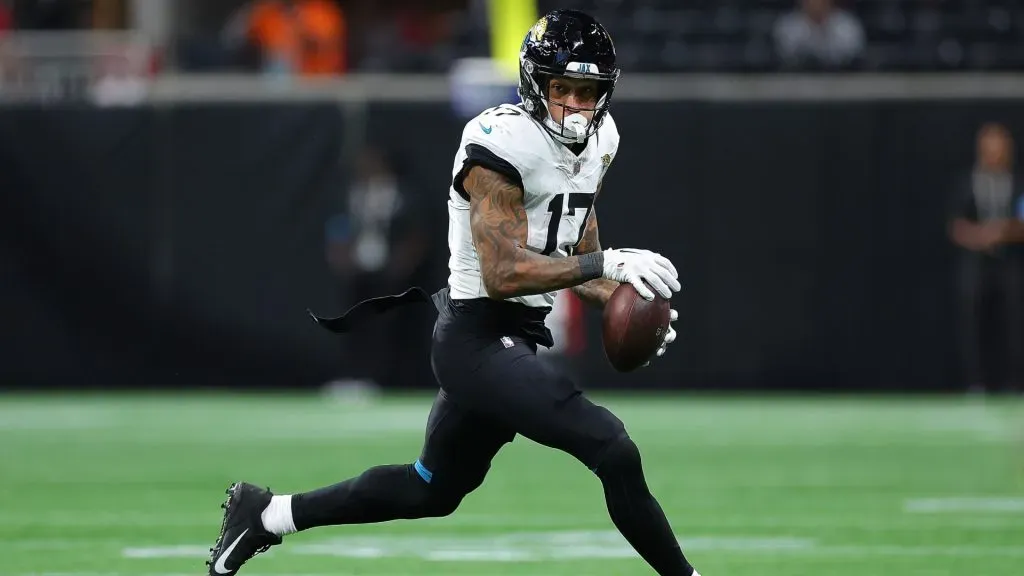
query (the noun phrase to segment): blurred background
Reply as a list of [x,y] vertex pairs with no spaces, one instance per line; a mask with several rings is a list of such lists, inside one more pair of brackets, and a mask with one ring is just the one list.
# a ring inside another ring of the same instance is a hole
[[[601,350],[600,316],[565,292],[548,321],[559,344],[546,354],[622,418],[643,451],[648,481],[703,574],[863,575],[1015,574],[1024,556],[1024,370],[1024,179],[1018,140],[1024,132],[1024,3],[1007,0],[0,0],[0,576],[38,574],[164,576],[199,573],[220,522],[221,489],[241,478],[292,493],[339,481],[373,465],[415,460],[435,387],[428,356],[434,312],[427,304],[394,311],[363,332],[338,338],[314,325],[306,310],[333,317],[361,299],[418,285],[433,291],[447,282],[446,201],[462,126],[484,108],[514,99],[521,39],[540,15],[556,7],[585,9],[600,19],[614,38],[623,72],[611,108],[623,140],[600,199],[602,245],[654,249],[671,257],[681,274],[676,343],[646,370],[615,374]],[[604,514],[599,482],[564,455],[519,440],[501,453],[487,482],[451,518],[304,533],[255,562],[254,573],[344,576],[350,574],[539,574],[586,575],[647,573]]]
[[1007,0],[780,0],[738,1],[607,0],[339,1],[1,0],[0,10],[0,189],[3,194],[0,383],[7,387],[314,388],[329,382],[362,382],[389,388],[432,388],[427,351],[433,312],[425,306],[395,313],[371,333],[339,340],[316,328],[305,313],[338,314],[361,298],[418,284],[433,290],[446,282],[446,194],[462,124],[488,105],[515,100],[516,58],[522,35],[539,15],[557,6],[589,10],[611,30],[624,72],[612,108],[624,140],[601,203],[604,245],[649,247],[669,254],[683,272],[678,345],[651,369],[622,377],[609,371],[600,346],[599,319],[566,294],[550,322],[561,337],[553,355],[589,387],[915,391],[1019,390],[1024,359],[1021,273],[1024,207],[1014,138],[1024,126],[1024,7]]

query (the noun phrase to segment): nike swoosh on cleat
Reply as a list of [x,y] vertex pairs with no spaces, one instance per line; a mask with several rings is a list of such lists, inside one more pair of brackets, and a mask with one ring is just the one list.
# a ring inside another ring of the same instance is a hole
[[480,122],[480,126],[482,130],[485,134],[491,134],[493,127],[491,126],[485,126],[481,123]]
[[228,574],[232,571],[226,568],[226,561],[235,548],[248,531],[247,527],[231,544],[231,545],[222,552],[214,566],[215,571],[220,574]]

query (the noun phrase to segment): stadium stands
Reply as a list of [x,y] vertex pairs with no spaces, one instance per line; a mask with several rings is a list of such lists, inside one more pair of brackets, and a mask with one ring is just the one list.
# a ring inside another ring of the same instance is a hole
[[[676,71],[681,72],[754,72],[779,70],[781,64],[774,46],[773,31],[780,17],[799,8],[799,0],[586,0],[541,0],[538,7],[542,12],[557,6],[587,10],[608,23],[615,38],[624,68],[636,72]],[[1024,69],[1024,4],[1011,0],[837,0],[836,5],[857,17],[864,29],[866,47],[853,69],[872,71],[1013,70]]]

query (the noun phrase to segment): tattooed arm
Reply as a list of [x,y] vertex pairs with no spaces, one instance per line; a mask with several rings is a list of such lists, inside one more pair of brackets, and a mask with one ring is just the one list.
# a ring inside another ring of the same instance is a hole
[[[588,304],[602,309],[618,286],[618,282],[602,278],[598,278],[576,286],[572,288],[575,294]],[[591,213],[582,239],[575,249],[575,253],[580,255],[602,251],[599,239],[598,221],[595,208]],[[597,193],[599,195],[602,187],[599,185]]]
[[481,166],[473,166],[463,179],[463,187],[470,196],[472,235],[480,261],[482,279],[489,297],[499,299],[543,293],[572,287],[601,276],[603,267],[603,253],[599,251],[588,255],[554,258],[537,254],[526,247],[528,223],[523,201],[523,190],[498,173]]

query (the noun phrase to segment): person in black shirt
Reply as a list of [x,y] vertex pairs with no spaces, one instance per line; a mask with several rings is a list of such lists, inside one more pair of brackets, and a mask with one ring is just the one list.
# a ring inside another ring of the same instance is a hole
[[961,307],[961,348],[969,387],[981,391],[997,388],[1019,390],[1024,380],[1024,284],[1022,280],[1024,264],[1024,181],[1013,172],[1013,139],[1005,126],[992,123],[983,126],[978,133],[976,166],[956,190],[950,231],[953,242],[960,248],[957,259],[958,279],[958,295]]

